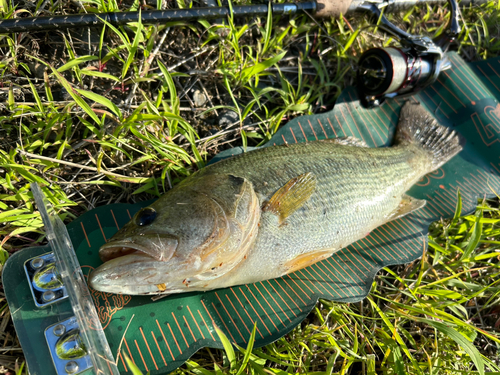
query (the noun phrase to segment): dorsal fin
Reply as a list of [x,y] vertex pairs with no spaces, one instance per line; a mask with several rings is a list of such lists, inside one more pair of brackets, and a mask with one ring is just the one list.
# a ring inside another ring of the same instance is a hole
[[324,140],[323,141],[349,146],[360,147],[369,148],[369,147],[364,141],[359,139],[352,136],[347,136],[349,137],[344,137],[332,139]]

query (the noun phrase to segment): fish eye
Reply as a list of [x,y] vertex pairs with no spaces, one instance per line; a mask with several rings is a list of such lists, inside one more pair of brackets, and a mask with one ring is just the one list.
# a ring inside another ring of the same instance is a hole
[[145,207],[140,210],[137,215],[136,220],[135,220],[137,225],[142,226],[148,225],[152,223],[155,219],[157,215],[157,213],[154,208],[149,207]]

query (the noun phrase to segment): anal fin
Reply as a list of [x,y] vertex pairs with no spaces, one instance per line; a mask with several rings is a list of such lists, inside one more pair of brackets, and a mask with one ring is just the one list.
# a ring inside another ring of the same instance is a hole
[[265,202],[262,208],[262,211],[269,211],[279,216],[280,225],[289,216],[303,205],[312,195],[316,187],[316,178],[313,173],[309,172],[291,179],[274,194],[269,200]]
[[323,249],[299,255],[292,259],[286,262],[284,266],[286,271],[285,272],[286,274],[294,272],[300,269],[304,268],[329,257],[335,252],[331,249]]
[[417,199],[407,195],[404,195],[397,209],[392,212],[389,216],[387,221],[390,221],[398,219],[411,213],[425,206],[427,202],[426,200]]

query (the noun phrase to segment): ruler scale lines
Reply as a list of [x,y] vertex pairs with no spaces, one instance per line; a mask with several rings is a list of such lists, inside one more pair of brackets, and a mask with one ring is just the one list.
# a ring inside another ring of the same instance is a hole
[[[482,98],[478,96],[481,95],[488,97],[488,93],[486,92],[482,86],[481,82],[477,81],[474,74],[467,74],[463,72],[462,68],[467,69],[465,65],[459,62],[461,61],[457,60],[453,59],[455,58],[450,58],[449,60],[456,65],[457,69],[456,70],[464,75],[464,76],[474,87],[478,92],[480,94],[478,95],[471,90],[477,98],[478,100]],[[454,73],[457,75],[458,77],[458,73]],[[477,85],[476,84],[474,81],[476,81]]]
[[[364,253],[368,255],[374,264],[378,264],[380,262],[378,261],[377,261],[371,256],[369,252],[372,252],[374,256],[375,254],[375,252],[361,240],[352,244],[353,248],[357,251],[360,256],[362,256],[360,252],[357,250],[355,246],[357,245],[361,251],[364,251]],[[365,246],[366,250],[365,252],[364,249],[360,244],[362,241]],[[367,270],[369,271],[368,267]]]
[[[344,119],[344,120],[346,124],[349,129],[352,136],[355,136],[353,131],[349,124],[345,115],[343,112],[341,107],[339,105],[339,110]],[[360,132],[360,136],[362,140],[366,143],[366,141]],[[355,123],[356,127],[357,129],[357,125]],[[351,116],[352,118],[352,113]],[[358,130],[359,132],[359,129]]]
[[[384,138],[380,135],[378,131],[380,130],[383,134],[384,131],[380,126],[372,115],[371,111],[368,111],[368,115],[369,115],[374,125],[375,125],[374,128],[382,143],[383,145],[384,141]],[[383,121],[378,113],[378,111],[375,111],[375,115],[377,116],[381,123],[383,123]],[[388,129],[386,125],[386,130]],[[366,124],[365,125],[366,127]]]
[[[366,263],[369,264],[368,260],[367,262],[366,260],[356,247],[355,248],[356,243],[356,242],[348,246],[354,249],[362,259],[365,259]],[[366,271],[370,271],[370,269],[366,267],[363,263],[364,262],[360,262],[360,264],[364,267]],[[376,263],[373,259],[370,254],[366,254],[372,259],[373,263]],[[358,243],[358,245],[362,250],[361,246],[360,247]],[[347,256],[346,254],[343,255]]]
[[[302,275],[302,271],[307,272],[314,281],[315,277],[309,272],[308,268],[310,268],[311,267],[307,267],[299,271]],[[321,284],[320,282],[316,282],[316,285],[321,286],[321,287],[324,291],[324,293],[328,294],[328,292],[326,288],[322,285]],[[319,292],[319,288],[317,288],[318,290]],[[323,293],[322,291],[321,293]],[[321,280],[321,277],[320,278]]]
[[[280,298],[288,309],[290,311],[297,317],[297,316],[294,311],[287,303],[281,294],[277,291],[269,280],[266,280],[267,282],[275,292]],[[300,307],[296,304],[286,291],[280,284],[280,283],[274,280],[272,281],[275,281],[277,285],[279,285],[282,290],[295,305],[301,311]]]
[[[395,235],[389,231],[385,225],[383,226],[377,228],[375,228],[379,230],[378,232],[389,242],[396,239]],[[393,245],[387,245],[387,248],[393,252],[395,256],[395,258],[396,260],[398,256],[398,252],[396,248],[390,249],[392,248],[389,247]],[[374,230],[374,235],[378,235],[377,234]],[[387,233],[387,237],[386,235]]]
[[252,309],[257,317],[259,318],[261,322],[264,326],[268,332],[270,335],[271,333],[271,332],[265,323],[260,315],[258,314],[253,305],[244,293],[245,292],[241,289],[243,288],[239,288],[240,291],[249,304]]
[[337,123],[341,129],[344,135],[346,135],[346,133],[342,126],[342,125],[338,118],[336,114],[335,113],[335,118],[337,122]]
[[[479,65],[476,65],[476,66],[481,72],[489,81],[495,88],[496,90],[500,92],[500,90],[496,85],[491,79],[488,75],[486,75]],[[487,64],[496,74],[496,71],[492,68],[490,64],[489,63]]]
[[[283,283],[284,281],[287,285],[295,294],[301,301],[305,306],[306,304],[302,299],[298,293],[292,288],[290,286],[287,281],[283,278],[282,277]],[[286,276],[295,283],[302,293],[307,297],[309,297],[310,296],[306,293],[304,291],[291,277],[288,273]],[[314,293],[307,285],[304,281],[301,280],[301,283],[305,286],[313,293]]]
[[168,322],[167,327],[168,327],[173,338],[175,342],[177,347],[180,354],[182,354],[182,351],[178,342],[169,323]]
[[304,138],[305,142],[307,143],[308,140],[302,127],[299,121],[297,121],[297,122],[299,126],[299,128],[300,128]]
[[[473,102],[473,100],[461,89],[460,85],[457,84],[450,75],[447,74],[447,72],[444,72],[444,73],[454,85],[454,86],[458,88],[467,99],[471,102]],[[457,75],[455,74],[456,77],[466,86],[462,79]]]
[[327,140],[328,138],[329,140],[329,138],[320,120],[321,119],[317,119],[318,122]]
[[[308,297],[311,296],[304,292],[304,291],[297,283],[295,280],[290,277],[290,275],[285,275],[292,280],[302,292],[303,293]],[[310,292],[314,294],[315,292],[301,279],[299,279],[304,286],[308,289],[310,290]],[[302,270],[299,270],[294,273],[299,272],[305,279],[305,275],[300,271]],[[290,285],[284,280],[284,281],[290,288]],[[304,304],[305,304],[305,302],[301,300]]]
[[187,347],[189,348],[189,344],[186,339],[182,329],[181,328],[176,318],[176,317],[173,312],[171,313],[181,334],[185,342]]
[[91,247],[91,245],[89,241],[89,239],[87,235],[86,230],[85,230],[83,222],[80,222],[83,232],[87,242],[88,246]]
[[198,329],[203,339],[205,339],[205,337],[201,329],[200,328],[198,323],[194,317],[194,316],[188,304],[187,306],[186,306],[190,314]]
[[450,118],[449,117],[443,110],[440,105],[437,104],[434,100],[431,95],[426,92],[426,90],[422,90],[424,91],[421,91],[422,95],[422,100],[424,99],[423,94],[427,95],[428,99],[432,101],[437,108],[439,108],[439,109],[443,115],[445,115],[446,118]]
[[464,180],[468,182],[471,187],[474,187],[476,189],[476,193],[478,194],[483,190],[481,186],[475,181],[466,177],[464,177]]
[[161,350],[157,340],[153,332],[151,331],[152,336],[157,346],[159,352],[161,356],[165,366],[167,366],[167,363],[165,359],[162,351]]
[[[370,236],[364,237],[365,238],[358,240],[364,243],[365,239],[374,249],[373,251],[375,252],[376,246],[376,244],[372,243],[372,242],[369,237],[372,236],[372,235],[377,237],[377,238],[383,242],[381,238],[373,231],[372,231],[370,235]],[[392,257],[390,258],[393,258],[392,255],[387,252],[388,250],[385,249],[385,247],[379,247],[384,250],[384,251],[380,253],[387,261],[389,260],[388,255]]]
[[116,226],[118,230],[120,229],[114,214],[113,211],[114,210],[110,210],[112,216]]
[[271,298],[279,308],[285,317],[291,322],[291,320],[282,308],[280,304],[279,304],[271,293],[270,293],[262,282],[259,282],[265,290],[269,295]]
[[[215,341],[216,341],[210,329],[209,329],[207,324],[205,320],[200,311],[201,310],[197,310],[200,316],[200,317],[202,320],[206,329],[207,329],[211,336],[214,342]],[[203,304],[203,301],[202,302]],[[212,321],[213,323],[213,320]]]
[[[217,292],[215,292],[215,294],[220,303],[227,315],[231,321],[233,325],[236,329],[240,336],[246,344],[246,340],[245,338],[242,334],[237,325],[234,321],[232,317],[227,310],[225,305],[224,303],[219,296]],[[217,309],[216,312],[218,313]],[[225,325],[224,321],[223,322]],[[213,303],[212,304],[213,306]],[[220,315],[219,316],[220,318]],[[234,338],[233,339],[234,341]]]
[[143,363],[146,370],[147,371],[149,372],[149,370],[143,357],[142,352],[141,352],[137,342],[137,340],[134,340],[136,346],[141,358]]
[[[236,341],[233,336],[231,332],[227,326],[224,320],[221,316],[219,312],[215,306],[215,305],[212,301],[212,306],[217,315],[219,316],[220,320],[226,329],[226,331],[231,337],[231,338],[235,344]],[[233,324],[234,326],[234,321]],[[240,335],[241,337],[241,332]]]
[[167,346],[167,347],[172,358],[175,362],[175,357],[174,357],[170,347],[162,329],[157,319],[156,318],[156,322],[161,333],[164,341]]
[[451,200],[445,196],[444,197],[444,193],[439,191],[436,191],[436,195],[439,200],[440,198],[440,202],[441,202],[447,206],[452,212],[454,212],[456,207],[452,204],[453,200]]
[[100,228],[104,241],[105,242],[107,242],[107,240],[102,227],[98,216],[99,215],[95,214],[96,219],[98,223],[99,228]]
[[427,205],[432,206],[438,214],[441,217],[445,215],[446,211],[442,211],[442,209],[441,205],[438,205],[433,199],[433,197],[427,194],[426,197],[428,198],[427,201]]
[[291,127],[289,128],[291,132],[294,139],[295,143],[297,143],[297,140],[294,133],[292,128]]
[[143,338],[147,348],[155,366],[156,370],[158,370],[158,367],[155,360],[148,343],[147,342],[146,338],[143,331],[142,327],[139,327],[139,329]]
[[127,342],[124,336],[124,342],[126,346],[128,352],[131,359],[135,366],[135,364],[136,364],[131,352]]
[[[214,329],[216,326],[216,324],[213,318],[205,305],[205,304],[202,298],[201,301],[212,322]],[[199,312],[207,328],[208,330],[208,326],[207,326],[205,321],[200,312]],[[210,330],[209,331],[211,335],[214,340],[215,341],[216,341],[212,334]]]
[[128,372],[128,369],[126,365],[122,355],[121,353],[122,352],[118,353],[118,355],[121,360],[123,366],[126,372]]
[[[256,325],[256,323],[251,317],[247,310],[244,306],[239,298],[233,289],[232,287],[231,290],[234,295],[243,309],[247,315],[249,319],[252,323],[254,325]],[[257,327],[257,331],[261,337],[261,338],[265,338],[264,337],[260,331],[257,324],[256,329]]]
[[441,85],[444,89],[446,89],[449,93],[453,95],[459,103],[463,105],[463,107],[467,107],[466,106],[455,94],[452,90],[451,90],[443,83],[438,79],[437,80]]
[[226,297],[228,301],[231,305],[233,309],[236,313],[238,317],[242,323],[249,334],[250,336],[251,334],[251,332],[247,326],[243,319],[240,315],[238,311],[235,307],[231,300],[227,294],[225,294]]
[[265,309],[263,307],[260,302],[255,296],[251,290],[249,285],[247,285],[247,290],[257,302],[260,307],[265,314],[267,318],[271,321],[272,325],[274,326],[277,331],[279,331],[278,327],[275,324],[273,320],[269,315]]
[[[355,126],[359,133],[361,137],[365,142],[366,144],[366,141],[363,136],[353,115],[349,107],[350,107],[349,103],[346,103],[346,107],[353,121]],[[369,128],[366,128],[372,140],[374,145],[376,145],[376,143],[371,133]],[[350,93],[349,94],[350,96]]]
[[[367,275],[360,269],[359,269],[355,263],[351,261],[351,262],[359,272],[362,272],[360,273],[364,275],[363,276],[367,277]],[[344,264],[350,269],[353,274],[355,273],[350,267],[348,264],[347,260],[348,259],[344,260]],[[332,257],[329,258],[325,260],[328,262],[331,266],[331,261]],[[359,276],[357,277],[362,281],[363,281]]]
[[[448,102],[441,94],[441,93],[432,86],[429,87],[446,103],[455,113],[458,113],[456,109],[451,105]],[[430,94],[429,97],[431,97]]]
[[[264,296],[258,287],[256,283],[255,282],[254,286],[261,296],[265,301],[269,307],[270,307],[273,312],[273,313],[283,325],[283,326],[287,327],[286,326],[274,309],[269,302],[267,298],[264,297]],[[269,292],[268,293],[270,296]]]
[[327,120],[334,133],[334,134],[337,139],[337,134],[329,118],[327,118]]
[[193,335],[193,331],[192,331],[190,326],[189,323],[188,323],[186,318],[184,314],[183,316],[183,320],[184,318],[185,323],[189,330],[192,336],[194,341],[196,342],[197,340],[194,334]]
[[309,119],[308,122],[308,123],[314,135],[316,140],[318,140],[317,134],[316,133]]

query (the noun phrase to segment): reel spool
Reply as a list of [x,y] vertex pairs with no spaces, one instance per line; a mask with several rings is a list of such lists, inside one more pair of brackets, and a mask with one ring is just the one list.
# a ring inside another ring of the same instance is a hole
[[451,19],[449,29],[435,40],[422,36],[414,36],[403,31],[387,20],[385,16],[381,15],[381,6],[386,5],[386,2],[382,3],[367,2],[362,4],[361,8],[375,17],[380,18],[382,28],[399,39],[401,47],[374,48],[366,51],[360,58],[357,76],[357,86],[362,105],[366,107],[373,107],[381,105],[385,99],[411,95],[421,90],[434,82],[442,71],[452,67],[444,54],[461,31],[458,19],[458,5],[456,0],[449,0],[451,8]]

